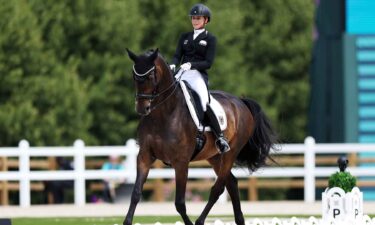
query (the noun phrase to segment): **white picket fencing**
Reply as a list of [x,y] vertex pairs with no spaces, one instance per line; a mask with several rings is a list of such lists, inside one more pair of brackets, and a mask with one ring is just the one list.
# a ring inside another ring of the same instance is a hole
[[[18,147],[0,147],[0,157],[19,157],[20,165],[18,171],[0,171],[0,180],[16,181],[20,181],[20,207],[30,207],[30,181],[55,180],[74,180],[74,204],[82,207],[85,203],[86,190],[85,183],[86,180],[94,180],[108,178],[125,178],[129,182],[134,182],[136,175],[136,159],[139,149],[134,140],[129,140],[125,146],[102,146],[98,147],[86,146],[82,140],[76,140],[73,146],[63,147],[31,147],[26,140],[21,140]],[[313,138],[307,137],[304,144],[286,144],[281,146],[281,150],[275,154],[304,154],[304,167],[280,167],[264,168],[253,174],[251,176],[262,177],[299,177],[304,179],[304,198],[305,202],[315,202],[315,178],[320,177],[327,177],[339,169],[335,167],[316,167],[315,162],[316,154],[341,154],[355,152],[368,152],[375,153],[375,144],[316,144]],[[36,171],[30,170],[30,157],[41,157],[44,156],[69,156],[74,158],[74,170],[70,171]],[[126,156],[125,166],[126,170],[122,171],[112,171],[90,170],[85,170],[85,158],[91,156],[108,156],[114,154]],[[211,168],[189,168],[189,178],[215,178],[216,176],[214,172]],[[170,168],[151,169],[148,179],[163,178],[174,178],[174,170]],[[355,176],[368,177],[375,176],[375,168],[348,167],[348,170]],[[248,172],[247,170],[234,168],[233,172],[236,177],[245,178],[250,176]]]

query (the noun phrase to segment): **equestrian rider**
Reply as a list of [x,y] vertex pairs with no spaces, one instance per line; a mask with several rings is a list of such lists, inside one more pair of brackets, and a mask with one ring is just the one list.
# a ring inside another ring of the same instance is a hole
[[210,33],[205,29],[205,25],[210,22],[211,14],[210,9],[203,4],[196,4],[191,9],[189,14],[194,30],[191,32],[183,33],[180,37],[170,68],[174,71],[177,64],[181,64],[179,73],[176,76],[187,82],[191,87],[199,95],[202,107],[209,121],[211,127],[216,137],[215,144],[220,153],[224,153],[230,150],[228,142],[221,131],[219,123],[214,112],[210,106],[209,102],[208,83],[208,76],[207,71],[211,66],[214,60],[216,45],[216,37]]

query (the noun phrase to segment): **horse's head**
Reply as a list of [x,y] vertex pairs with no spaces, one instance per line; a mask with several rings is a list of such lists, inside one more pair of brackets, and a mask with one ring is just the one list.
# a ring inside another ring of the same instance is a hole
[[163,90],[159,90],[159,88],[165,88],[160,84],[163,80],[163,77],[168,70],[169,74],[170,72],[169,68],[165,62],[158,54],[158,49],[149,51],[143,54],[138,56],[132,52],[128,48],[127,51],[130,58],[134,63],[133,68],[133,78],[135,82],[136,92],[136,110],[138,114],[144,115],[148,115],[156,106],[152,107],[152,102],[158,97],[165,92],[168,91],[169,87]]

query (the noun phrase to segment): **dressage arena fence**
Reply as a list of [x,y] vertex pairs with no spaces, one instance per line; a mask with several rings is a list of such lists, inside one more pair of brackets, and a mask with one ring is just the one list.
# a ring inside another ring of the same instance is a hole
[[[8,171],[4,164],[0,166],[0,187],[10,181],[19,183],[19,198],[21,207],[27,207],[31,206],[30,194],[35,182],[50,180],[74,180],[74,205],[81,206],[85,204],[86,190],[86,181],[106,179],[126,179],[126,183],[134,183],[136,176],[136,160],[139,148],[133,139],[127,141],[126,146],[86,146],[82,140],[76,140],[73,146],[63,147],[31,147],[26,140],[21,140],[18,147],[0,147],[0,159],[9,158],[18,158],[18,170]],[[361,160],[365,162],[374,162],[375,160],[370,158],[364,159],[357,157],[357,153],[375,153],[375,144],[316,144],[314,138],[306,137],[304,144],[286,144],[280,146],[281,150],[273,154],[281,166],[265,167],[250,175],[247,170],[234,168],[232,172],[240,180],[238,185],[244,184],[250,187],[255,186],[261,183],[253,179],[262,178],[279,178],[271,181],[276,184],[279,179],[288,179],[286,185],[293,182],[293,178],[300,179],[298,183],[304,190],[304,202],[315,202],[315,190],[316,186],[327,187],[326,179],[338,169],[335,163],[338,155],[348,154],[350,163],[348,170],[355,176],[368,178],[358,182],[358,186],[375,186],[375,182],[369,177],[375,176],[375,167],[360,167],[356,164]],[[43,157],[58,157],[56,156],[73,157],[74,170],[66,171],[32,170],[33,159]],[[98,169],[88,169],[86,158],[111,155],[125,156],[125,170],[119,171],[105,171]],[[152,168],[148,176],[148,180],[174,179],[175,173],[172,168],[162,167],[160,168]],[[191,179],[215,179],[216,176],[212,168],[189,168],[189,178],[188,187]],[[284,159],[290,159],[291,164],[284,164]],[[220,198],[225,201],[226,193]],[[325,179],[324,183],[319,179]]]

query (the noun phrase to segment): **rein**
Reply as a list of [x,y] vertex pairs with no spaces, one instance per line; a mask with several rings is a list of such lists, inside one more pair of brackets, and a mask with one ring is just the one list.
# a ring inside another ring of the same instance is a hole
[[170,89],[172,87],[174,87],[172,92],[165,98],[162,101],[155,105],[151,106],[150,112],[151,111],[152,111],[162,104],[166,102],[172,95],[173,94],[174,94],[178,86],[178,84],[180,80],[180,78],[178,79],[176,79],[168,88],[161,92],[155,95],[157,97],[159,96]]

